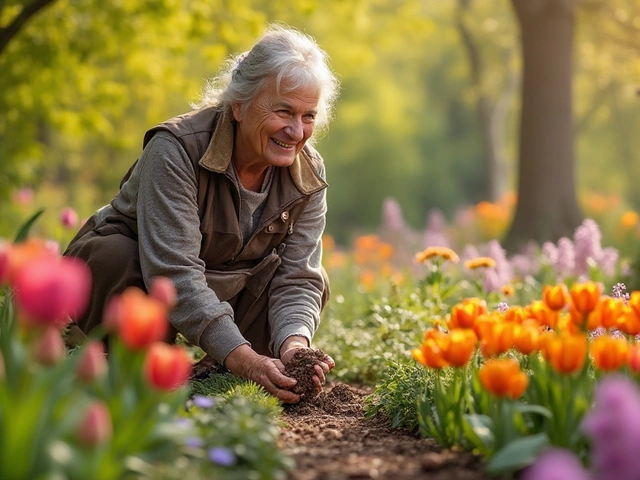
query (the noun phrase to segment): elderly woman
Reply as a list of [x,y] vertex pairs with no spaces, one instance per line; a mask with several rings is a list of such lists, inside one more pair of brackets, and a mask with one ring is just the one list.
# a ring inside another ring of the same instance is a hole
[[[310,37],[288,28],[271,27],[248,52],[231,61],[226,70],[210,83],[200,108],[162,123],[145,133],[143,153],[121,182],[120,191],[110,204],[98,211],[83,227],[64,254],[83,258],[92,270],[94,283],[89,311],[76,323],[86,333],[100,323],[104,307],[109,298],[130,286],[147,289],[155,276],[171,278],[177,290],[177,303],[170,316],[171,325],[187,339],[233,373],[255,381],[284,402],[297,402],[301,398],[289,390],[297,383],[282,372],[296,350],[309,347],[329,292],[328,278],[321,265],[321,237],[326,222],[325,173],[322,157],[310,146],[315,132],[327,126],[338,89],[337,81],[328,66],[327,56]],[[315,380],[319,390],[334,362],[328,356],[315,367]]]

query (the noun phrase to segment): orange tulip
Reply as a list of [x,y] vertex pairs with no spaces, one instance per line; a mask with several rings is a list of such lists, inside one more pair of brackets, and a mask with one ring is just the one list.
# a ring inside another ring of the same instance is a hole
[[497,323],[502,322],[502,315],[497,312],[491,312],[491,313],[478,316],[473,326],[473,329],[478,339],[483,339],[486,335],[490,333],[493,327]]
[[548,307],[545,302],[541,301],[533,301],[527,308],[530,315],[532,317],[541,325],[546,325],[553,329],[555,328],[557,324],[561,314],[557,311],[552,310]]
[[526,374],[520,370],[518,362],[512,359],[500,359],[498,360],[490,360],[481,367],[479,371],[479,377],[483,388],[493,395],[499,397],[508,397],[515,400],[523,394],[528,385],[528,378]]
[[546,350],[549,360],[556,371],[563,374],[570,374],[579,371],[585,363],[587,351],[587,338],[585,334],[576,334],[560,333],[552,338],[547,345]]
[[575,334],[579,333],[583,331],[579,322],[583,320],[583,318],[575,309],[571,309],[570,313],[561,316],[558,321],[556,330],[560,332],[565,332],[571,334]]
[[192,363],[187,353],[182,347],[175,345],[170,345],[160,342],[156,342],[150,347],[146,357],[144,369],[146,377],[150,385],[159,390],[173,390],[185,384],[188,379],[192,369]]
[[639,318],[640,316],[640,291],[635,291],[631,292],[630,297],[628,301],[628,305],[635,313]]
[[590,313],[587,322],[587,330],[594,330],[601,326],[607,329],[615,327],[617,325],[619,317],[622,315],[624,307],[624,300],[622,299],[609,297],[601,297],[593,312]]
[[603,335],[593,340],[590,348],[594,363],[597,368],[603,371],[611,371],[619,369],[626,364],[629,358],[630,347],[627,341],[623,338],[617,338],[607,335]]
[[120,297],[120,304],[115,313],[119,317],[116,322],[120,338],[127,347],[132,350],[144,350],[154,343],[165,339],[168,332],[168,323],[166,307],[161,302],[146,295],[139,289],[130,286]]
[[461,303],[456,304],[452,309],[451,315],[449,323],[451,329],[467,329],[472,328],[478,316],[488,313],[486,303],[484,300],[477,298],[467,298]]
[[587,314],[594,310],[601,296],[602,292],[601,286],[595,282],[587,282],[585,283],[577,283],[573,285],[570,292],[572,303],[575,309],[583,315]]
[[485,334],[481,342],[481,350],[484,357],[487,358],[499,355],[509,350],[513,345],[515,324],[504,322],[499,322],[490,326],[488,330]]
[[449,366],[449,363],[443,359],[441,345],[444,343],[446,334],[437,329],[432,328],[425,331],[423,343],[419,349],[412,350],[412,357],[421,364],[431,368],[443,368]]
[[473,330],[467,329],[457,329],[450,332],[445,339],[448,341],[442,343],[442,356],[444,360],[454,367],[460,367],[466,365],[474,351],[477,343],[477,338]]
[[527,320],[521,324],[516,324],[514,327],[514,347],[520,352],[527,355],[537,350],[539,346],[540,328],[536,322],[531,320]]
[[634,336],[640,334],[640,317],[633,309],[628,306],[624,306],[622,310],[622,314],[618,318],[617,324],[617,328],[626,334]]
[[630,348],[629,356],[628,360],[628,364],[631,371],[637,374],[640,373],[640,343],[634,343]]
[[548,308],[554,311],[562,310],[570,300],[569,292],[565,284],[560,284],[553,286],[545,285],[543,289],[543,300]]
[[515,323],[518,324],[522,323],[525,319],[531,318],[530,312],[526,308],[519,306],[513,306],[506,311],[504,315],[507,322]]

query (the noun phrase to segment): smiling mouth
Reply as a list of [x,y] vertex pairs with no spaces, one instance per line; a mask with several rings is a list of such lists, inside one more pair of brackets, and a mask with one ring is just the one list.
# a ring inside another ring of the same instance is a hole
[[296,145],[290,144],[288,144],[275,139],[276,138],[271,138],[271,140],[279,146],[285,148],[290,149],[294,147]]

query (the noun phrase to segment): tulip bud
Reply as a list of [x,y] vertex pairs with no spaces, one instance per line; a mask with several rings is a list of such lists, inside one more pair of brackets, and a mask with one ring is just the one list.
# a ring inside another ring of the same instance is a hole
[[62,211],[60,217],[61,224],[66,228],[75,228],[78,223],[79,219],[77,212],[73,208],[69,207],[65,207]]
[[111,438],[112,432],[112,423],[110,413],[105,403],[96,401],[89,406],[84,416],[77,429],[77,437],[81,444],[88,447],[95,447],[106,442]]
[[146,357],[144,370],[146,378],[151,385],[157,389],[162,390],[174,390],[185,384],[191,374],[192,364],[187,352],[181,347],[158,342],[152,345],[149,350]]
[[54,327],[47,327],[43,334],[40,337],[33,345],[33,352],[35,360],[42,365],[53,365],[59,362],[66,354],[66,348],[59,330]]
[[75,259],[67,258],[55,259],[51,258],[32,261],[22,267],[17,273],[13,283],[15,290],[16,303],[27,326],[42,324],[62,327],[84,312],[88,303],[91,286],[91,274],[86,264]]
[[103,312],[102,320],[102,324],[109,333],[117,332],[119,327],[119,322],[123,315],[122,312],[122,306],[123,304],[121,296],[114,296],[109,299]]
[[79,379],[84,382],[89,383],[104,376],[107,371],[107,363],[102,342],[96,341],[92,341],[84,347],[81,359],[76,372]]
[[157,300],[148,296],[138,288],[130,287],[120,297],[121,305],[116,309],[119,317],[116,321],[120,338],[127,348],[131,350],[144,350],[156,342],[164,340],[167,336],[169,325],[165,306]]
[[152,298],[159,300],[169,310],[173,308],[177,301],[177,295],[175,287],[172,281],[166,277],[154,277],[149,293]]

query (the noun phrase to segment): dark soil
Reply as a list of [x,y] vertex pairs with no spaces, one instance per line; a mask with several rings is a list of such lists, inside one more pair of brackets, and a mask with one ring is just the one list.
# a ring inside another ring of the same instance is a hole
[[286,405],[283,418],[287,425],[283,428],[279,446],[296,461],[296,469],[288,475],[289,480],[336,480],[359,479],[409,480],[484,480],[490,478],[484,474],[481,460],[470,453],[442,450],[432,441],[403,430],[391,429],[389,420],[381,416],[365,418],[363,405],[366,397],[371,391],[339,383],[328,387],[320,394],[298,404]]
[[326,354],[318,349],[298,349],[286,366],[285,370],[285,374],[296,379],[297,383],[291,391],[302,396],[301,402],[305,403],[315,398],[319,393],[313,380],[315,373],[314,366],[320,362],[326,361]]

